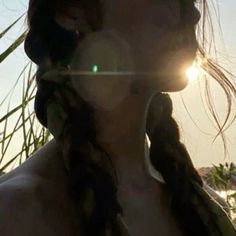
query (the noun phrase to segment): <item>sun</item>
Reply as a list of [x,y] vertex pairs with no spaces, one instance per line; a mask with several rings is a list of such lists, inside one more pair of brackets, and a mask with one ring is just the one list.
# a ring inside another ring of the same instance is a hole
[[191,67],[188,68],[185,72],[186,75],[189,81],[193,81],[198,79],[200,75],[201,72],[199,66],[195,63],[193,63]]

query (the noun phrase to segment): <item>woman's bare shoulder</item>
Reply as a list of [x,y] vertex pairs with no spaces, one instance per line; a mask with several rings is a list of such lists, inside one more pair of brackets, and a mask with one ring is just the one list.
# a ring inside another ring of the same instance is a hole
[[[48,145],[44,146],[37,152],[26,160],[24,163],[13,170],[5,174],[0,177],[0,205],[4,205],[6,207],[10,207],[10,203],[13,201],[19,202],[24,203],[23,199],[29,200],[33,196],[35,191],[40,185],[43,186],[43,184],[46,179],[47,173],[48,171],[46,165],[48,161],[45,157],[45,155],[48,151]],[[51,158],[49,154],[47,156]]]
[[25,161],[24,163],[8,173],[1,176],[0,179],[0,186],[5,183],[9,181],[13,182],[16,180],[24,178],[26,181],[26,177],[31,183],[31,179],[34,180],[34,179],[49,180],[54,176],[54,177],[58,178],[58,175],[62,174],[64,171],[61,155],[56,143],[54,140],[53,140],[48,143],[42,147]]
[[51,186],[55,186],[56,182],[59,186],[66,185],[66,176],[62,161],[59,153],[54,142],[50,142],[43,147],[25,161],[24,163],[13,170],[5,174],[0,177],[0,197],[1,198],[0,205],[4,200],[20,200],[17,198],[23,198],[27,199],[34,197],[40,193],[41,197],[43,192],[47,192],[49,196],[52,191],[49,191]]
[[0,228],[1,236],[22,236],[43,235],[47,236],[59,235],[72,235],[73,228],[66,219],[74,216],[71,207],[72,204],[69,198],[63,165],[55,158],[60,158],[54,144],[50,143],[41,149],[20,166],[14,170],[4,175],[0,179]]
[[35,213],[39,207],[37,202],[34,197],[34,187],[33,180],[25,176],[21,175],[12,177],[0,184],[0,231],[2,236],[12,235],[10,236],[19,235],[29,235],[31,226],[27,223],[31,223],[35,220],[33,218],[37,217],[37,213]]

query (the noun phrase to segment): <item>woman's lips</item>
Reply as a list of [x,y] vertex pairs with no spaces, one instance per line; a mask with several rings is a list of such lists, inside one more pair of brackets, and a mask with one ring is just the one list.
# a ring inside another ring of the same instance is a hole
[[155,65],[157,66],[155,70],[160,72],[160,75],[165,77],[167,76],[184,75],[187,68],[191,66],[196,56],[196,53],[197,49],[195,48],[184,48],[173,51],[171,51],[164,56],[161,61],[160,63],[160,61]]

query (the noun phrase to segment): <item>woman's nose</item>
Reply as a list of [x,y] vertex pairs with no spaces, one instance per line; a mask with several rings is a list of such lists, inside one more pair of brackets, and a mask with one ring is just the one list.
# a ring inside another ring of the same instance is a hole
[[198,24],[198,23],[201,18],[201,14],[199,10],[195,7],[193,13],[193,23],[194,25]]
[[[191,27],[194,25],[196,25],[199,21],[201,17],[200,11],[192,4],[188,4],[181,6],[181,13],[182,19],[181,24],[186,27],[186,26]],[[190,0],[186,0],[188,1]]]

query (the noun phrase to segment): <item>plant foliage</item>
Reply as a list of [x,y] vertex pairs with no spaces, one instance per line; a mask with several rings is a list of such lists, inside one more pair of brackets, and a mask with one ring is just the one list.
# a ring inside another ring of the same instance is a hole
[[[32,108],[33,107],[32,103],[35,95],[36,89],[34,68],[32,63],[28,63],[22,70],[19,76],[16,80],[16,82],[12,89],[4,99],[0,103],[1,111],[5,105],[7,108],[5,113],[0,118],[0,129],[1,127],[0,136],[0,174],[3,174],[12,168],[20,164],[49,140],[50,136],[48,130],[43,127],[38,123],[34,112]],[[16,39],[12,43],[4,52],[0,54],[0,63],[5,60],[6,60],[9,55],[14,52],[17,47],[24,41],[26,34],[26,30]],[[13,107],[11,105],[11,99],[14,93],[14,89],[19,83],[22,89],[21,99],[19,99],[18,104]],[[0,33],[0,40],[6,35],[8,31],[14,27],[22,17],[21,16],[9,26],[4,31]]]

